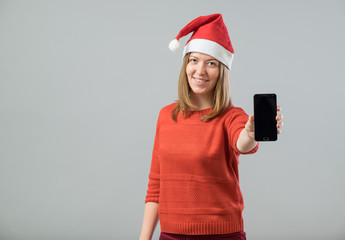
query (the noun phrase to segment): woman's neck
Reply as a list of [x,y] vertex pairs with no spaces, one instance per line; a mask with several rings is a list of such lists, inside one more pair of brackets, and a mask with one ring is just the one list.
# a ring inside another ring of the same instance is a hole
[[212,106],[212,100],[213,96],[206,96],[196,95],[192,93],[191,92],[190,99],[193,105],[194,105],[198,108],[194,109],[193,108],[190,110],[194,111],[197,110],[201,110],[209,108],[213,107]]

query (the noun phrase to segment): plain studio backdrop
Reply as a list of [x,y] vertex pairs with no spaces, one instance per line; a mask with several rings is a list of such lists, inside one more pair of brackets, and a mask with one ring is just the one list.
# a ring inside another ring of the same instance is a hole
[[[345,1],[181,1],[0,1],[0,240],[85,240],[137,239],[140,234],[157,118],[160,109],[177,100],[177,81],[182,61],[182,48],[189,37],[181,40],[181,48],[175,53],[169,52],[168,45],[183,26],[196,17],[219,12],[223,14],[235,52],[233,67],[230,73],[231,94],[234,105],[241,107],[249,114],[253,114],[253,94],[272,92],[277,93],[278,103],[283,107],[284,125],[278,142],[262,143],[257,154],[240,157],[240,182],[245,204],[244,215],[245,229],[249,240],[328,239],[345,239],[345,173],[344,141],[345,49]],[[153,239],[158,239],[160,229],[158,225]]]

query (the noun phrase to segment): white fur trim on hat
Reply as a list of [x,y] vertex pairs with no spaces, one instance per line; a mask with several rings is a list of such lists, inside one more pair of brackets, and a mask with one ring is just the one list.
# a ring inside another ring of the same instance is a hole
[[231,66],[234,56],[232,53],[216,42],[204,39],[193,39],[184,47],[183,56],[184,57],[187,53],[192,52],[198,52],[206,54],[211,56],[215,58],[221,62],[231,70]]

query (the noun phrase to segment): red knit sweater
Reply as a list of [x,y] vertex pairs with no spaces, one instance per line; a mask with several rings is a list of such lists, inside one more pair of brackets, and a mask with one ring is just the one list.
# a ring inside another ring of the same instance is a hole
[[[196,111],[189,117],[185,119],[179,114],[176,122],[171,119],[171,112],[178,103],[174,103],[163,107],[160,111],[157,122],[147,194],[145,202],[159,202],[159,217],[162,232],[191,235],[224,234],[243,231],[242,211],[244,207],[243,200],[239,184],[238,163],[240,153],[236,146],[236,142],[248,119],[248,115],[240,108],[232,106],[221,115],[209,122],[200,121],[200,117],[213,110],[210,108]],[[258,148],[258,145],[247,154],[256,152]]]

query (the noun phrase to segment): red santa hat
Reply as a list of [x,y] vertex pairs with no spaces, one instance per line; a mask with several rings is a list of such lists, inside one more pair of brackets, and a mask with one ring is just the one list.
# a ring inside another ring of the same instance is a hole
[[190,52],[198,52],[206,54],[211,56],[215,58],[221,62],[230,69],[234,56],[234,52],[227,29],[223,21],[221,14],[211,14],[213,15],[201,16],[193,20],[184,27],[178,34],[175,39],[170,42],[169,47],[171,51],[175,52],[179,47],[179,39],[184,36],[188,35],[189,33],[193,32],[191,37],[185,45],[183,53],[183,57]]

